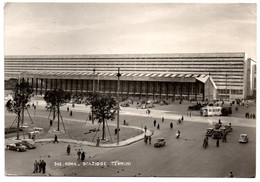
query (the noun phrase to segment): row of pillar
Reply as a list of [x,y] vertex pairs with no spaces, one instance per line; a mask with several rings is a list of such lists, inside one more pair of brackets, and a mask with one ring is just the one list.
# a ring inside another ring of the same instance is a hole
[[[167,99],[170,97],[174,99],[178,97],[180,99],[185,99],[189,100],[193,98],[194,99],[204,100],[205,93],[204,92],[204,85],[200,82],[165,82],[143,81],[120,81],[121,87],[120,95],[139,97],[151,97],[154,99],[159,97],[160,99],[163,97]],[[36,78],[27,78],[27,82],[34,86],[33,87],[36,94],[44,94],[47,90],[51,90],[56,88],[60,88],[64,90],[76,93],[91,92],[93,91],[93,80],[54,79]],[[117,90],[117,81],[113,80],[95,80],[95,91],[102,93],[109,94],[116,94]]]

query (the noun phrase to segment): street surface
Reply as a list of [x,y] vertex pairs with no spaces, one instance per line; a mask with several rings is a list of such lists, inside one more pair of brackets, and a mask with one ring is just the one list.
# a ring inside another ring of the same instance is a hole
[[[251,103],[249,108],[244,108],[240,107],[238,112],[230,117],[202,117],[193,112],[194,117],[186,117],[188,103],[180,105],[175,103],[167,106],[160,106],[156,105],[151,111],[150,115],[146,114],[144,110],[133,107],[121,108],[120,125],[124,119],[132,126],[142,127],[146,126],[149,130],[154,132],[152,139],[152,144],[144,144],[143,140],[127,146],[112,148],[105,148],[86,146],[75,144],[71,144],[71,154],[67,156],[66,151],[67,143],[60,142],[56,144],[43,142],[35,144],[38,148],[24,152],[18,152],[5,150],[5,169],[6,175],[43,175],[41,174],[33,174],[33,164],[35,160],[44,159],[47,164],[46,175],[57,176],[158,176],[187,177],[228,177],[230,170],[237,177],[249,178],[255,176],[256,164],[256,123],[255,119],[244,119],[244,113],[247,109],[250,112],[255,112],[255,104]],[[214,124],[219,118],[224,123],[232,122],[233,131],[227,135],[227,143],[220,142],[220,146],[216,147],[216,141],[210,138],[208,148],[204,149],[202,145],[206,129]],[[77,105],[73,110],[74,124],[85,122],[89,112],[89,107],[82,105]],[[28,109],[34,121],[38,117],[45,117],[48,123],[48,114],[41,100],[34,116],[33,109]],[[153,146],[156,138],[165,138],[166,143],[165,147],[157,148]],[[246,145],[238,142],[239,136],[242,132],[249,135],[249,141]],[[84,150],[86,154],[86,158],[84,162],[78,161],[76,153],[78,149]],[[15,117],[15,116],[5,111],[5,122],[7,127]],[[66,111],[66,106],[63,106],[62,113],[65,123],[71,119]],[[181,134],[179,139],[174,138],[176,130],[180,130]],[[153,126],[154,118],[160,125],[160,130]],[[184,122],[178,126],[177,121],[183,114]],[[170,121],[174,124],[173,129],[170,129]],[[160,120],[163,115],[165,119],[164,123]]]

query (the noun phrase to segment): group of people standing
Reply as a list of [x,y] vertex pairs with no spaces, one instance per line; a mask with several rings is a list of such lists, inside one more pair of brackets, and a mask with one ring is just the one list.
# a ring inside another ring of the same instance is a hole
[[85,159],[85,152],[80,150],[81,149],[78,149],[77,154],[78,158],[77,159],[78,161],[82,161],[82,163]]
[[45,174],[46,170],[46,162],[43,160],[38,160],[40,161],[35,160],[34,166],[34,170],[33,173],[41,173]]

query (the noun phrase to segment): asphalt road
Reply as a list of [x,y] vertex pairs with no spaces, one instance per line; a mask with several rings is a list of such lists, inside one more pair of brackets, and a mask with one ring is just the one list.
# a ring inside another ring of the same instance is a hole
[[[153,117],[147,116],[131,116],[123,115],[133,125],[140,125],[140,121],[150,129],[154,131],[151,145],[145,143],[141,141],[128,146],[116,148],[101,148],[85,146],[73,145],[71,155],[66,155],[66,149],[67,143],[60,143],[56,144],[50,143],[37,143],[37,148],[26,152],[5,151],[5,172],[9,175],[40,175],[38,174],[32,174],[34,160],[44,159],[47,164],[47,174],[54,176],[149,176],[197,177],[227,177],[230,171],[234,172],[235,177],[255,177],[256,153],[256,131],[255,127],[233,126],[233,130],[227,137],[227,143],[220,142],[220,146],[216,148],[215,141],[210,138],[209,142],[209,146],[206,150],[202,147],[202,143],[205,136],[205,130],[209,127],[209,123],[191,122],[184,120],[183,125],[177,125],[174,121],[174,130],[170,129],[169,125],[173,120],[167,119],[162,123],[159,118],[156,123],[160,123],[160,131],[153,126]],[[155,139],[160,137],[164,137],[166,141],[166,146],[159,148],[152,147]],[[80,148],[86,152],[86,156],[85,163],[77,161],[76,150]],[[248,144],[239,144],[238,139],[241,133],[247,133],[251,139]],[[180,139],[175,139],[175,131],[180,129],[181,133]],[[98,162],[102,162],[103,165],[97,166]]]

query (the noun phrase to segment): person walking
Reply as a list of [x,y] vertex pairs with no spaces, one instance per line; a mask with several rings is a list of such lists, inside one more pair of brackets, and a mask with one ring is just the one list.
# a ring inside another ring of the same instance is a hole
[[158,123],[157,128],[158,129],[160,129],[160,125]]
[[217,139],[216,144],[217,147],[219,147],[219,139]]
[[42,169],[42,160],[39,160],[38,165],[38,172],[41,173]]
[[70,116],[72,116],[72,109],[70,112]]
[[38,163],[36,159],[34,165],[34,169],[33,173],[38,173]]
[[156,120],[154,120],[154,127],[156,127]]
[[79,148],[77,152],[78,158],[77,160],[80,160],[81,154],[81,152]]
[[162,117],[162,122],[164,122],[164,117]]
[[100,139],[98,136],[97,140],[96,147],[99,147]]
[[149,143],[150,145],[151,143],[151,138],[152,140],[151,136],[148,137]]
[[45,174],[46,170],[46,163],[43,159],[42,161],[42,173]]
[[81,161],[83,162],[85,159],[85,153],[86,152],[82,151],[81,156]]
[[145,134],[147,130],[147,126],[144,127],[145,132]]
[[69,112],[69,105],[67,108],[67,112]]
[[170,128],[173,129],[173,123],[171,122],[170,124]]
[[53,121],[54,120],[50,120],[50,127],[52,127]]
[[183,122],[184,121],[184,117],[182,115],[181,121]]
[[71,148],[69,144],[67,147],[67,155],[70,155],[70,152]]
[[147,144],[148,136],[144,135],[144,140],[145,144]]
[[52,143],[57,143],[55,142],[59,143],[58,140],[58,138],[56,134],[55,134],[54,138],[54,142]]
[[234,178],[234,174],[233,176],[232,170],[229,174],[229,178]]

